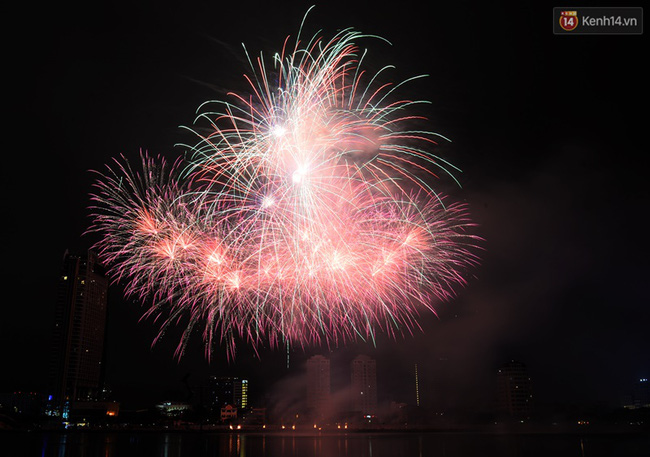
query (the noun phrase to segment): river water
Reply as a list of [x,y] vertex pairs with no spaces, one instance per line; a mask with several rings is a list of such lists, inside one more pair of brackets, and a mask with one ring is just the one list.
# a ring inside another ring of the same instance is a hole
[[69,433],[41,432],[0,432],[0,456],[9,457],[258,457],[492,457],[650,457],[650,436],[637,434],[582,435],[564,434],[509,435],[505,434],[449,433],[359,433],[314,435],[276,434],[157,432],[75,432]]

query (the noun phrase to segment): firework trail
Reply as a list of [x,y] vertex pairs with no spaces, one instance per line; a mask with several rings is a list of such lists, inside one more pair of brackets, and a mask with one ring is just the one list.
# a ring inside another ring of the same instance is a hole
[[337,344],[360,338],[371,340],[380,329],[392,335],[418,326],[418,311],[452,295],[455,286],[465,284],[463,273],[478,260],[472,252],[478,238],[468,230],[473,226],[463,205],[449,203],[429,186],[436,173],[452,174],[456,168],[430,152],[439,135],[410,127],[418,118],[410,113],[417,101],[396,99],[397,85],[380,82],[384,70],[369,76],[362,68],[363,55],[355,43],[363,35],[348,28],[327,41],[319,35],[290,47],[288,38],[281,52],[273,56],[271,72],[263,58],[251,59],[250,96],[230,94],[231,102],[212,102],[201,107],[197,121],[208,124],[208,133],[195,132],[199,142],[189,147],[186,159],[171,165],[143,154],[141,165],[136,171],[124,157],[99,176],[93,198],[91,230],[102,234],[96,248],[115,279],[125,284],[126,293],[152,304],[145,315],[161,321],[160,337],[168,326],[187,321],[176,354],[181,356],[191,332],[201,329],[208,357],[215,344],[224,344],[234,356],[236,339],[243,339],[255,347],[320,343]]

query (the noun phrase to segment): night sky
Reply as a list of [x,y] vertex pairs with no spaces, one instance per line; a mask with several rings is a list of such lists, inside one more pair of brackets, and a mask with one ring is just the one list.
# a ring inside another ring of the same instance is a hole
[[[534,393],[539,404],[604,404],[616,407],[636,379],[650,376],[650,332],[648,247],[647,108],[647,36],[553,36],[551,6],[509,8],[495,3],[436,5],[407,1],[364,8],[353,1],[318,4],[307,20],[308,33],[321,29],[327,37],[345,26],[387,38],[393,45],[370,39],[358,43],[369,50],[370,66],[395,65],[394,81],[422,74],[430,76],[404,87],[403,96],[432,101],[426,110],[431,129],[452,139],[436,151],[464,171],[457,175],[462,187],[443,177],[437,187],[467,204],[484,241],[481,264],[455,300],[438,305],[439,318],[423,312],[420,331],[394,340],[381,336],[375,345],[361,342],[344,347],[294,349],[287,372],[285,350],[262,350],[258,359],[243,342],[234,362],[227,362],[223,349],[217,349],[212,364],[205,360],[200,335],[196,335],[181,362],[174,360],[175,334],[151,349],[157,326],[138,319],[145,308],[122,299],[119,285],[109,291],[108,379],[116,398],[130,405],[185,394],[182,378],[197,382],[209,373],[249,376],[254,394],[272,403],[290,402],[305,358],[317,353],[331,355],[335,386],[347,382],[349,359],[364,352],[378,359],[380,400],[413,401],[412,382],[414,362],[421,368],[423,402],[436,407],[486,409],[494,401],[496,368],[512,358],[525,362],[533,376]],[[87,208],[94,174],[120,153],[136,160],[141,149],[173,159],[185,151],[174,144],[195,140],[178,126],[191,125],[199,104],[245,87],[242,75],[248,71],[241,43],[253,54],[263,51],[267,57],[278,51],[287,35],[294,37],[309,3],[251,5],[247,2],[207,2],[143,7],[133,2],[127,8],[85,9],[56,4],[19,10],[7,17],[17,27],[5,41],[4,92],[6,116],[3,153],[3,303],[0,316],[0,392],[21,389],[43,390],[45,386],[57,277],[65,250],[85,250],[94,242],[93,236],[82,236],[90,221]]]

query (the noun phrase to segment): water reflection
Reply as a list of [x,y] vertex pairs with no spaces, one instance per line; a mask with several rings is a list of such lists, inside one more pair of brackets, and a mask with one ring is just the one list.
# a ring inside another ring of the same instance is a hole
[[650,455],[650,437],[643,435],[578,436],[574,435],[505,435],[450,433],[374,433],[324,434],[312,435],[293,433],[249,433],[203,433],[181,432],[159,433],[150,432],[136,433],[125,432],[115,433],[90,432],[76,433],[10,434],[0,434],[0,455],[55,457],[430,457],[466,457],[483,456],[517,457],[521,456],[540,457],[598,457],[606,455]]
[[63,435],[62,437],[61,435],[61,440],[59,444],[59,452],[58,457],[65,457],[66,452],[67,440],[67,435]]
[[183,457],[183,435],[176,433],[164,433],[159,447],[160,451],[155,455],[162,457]]

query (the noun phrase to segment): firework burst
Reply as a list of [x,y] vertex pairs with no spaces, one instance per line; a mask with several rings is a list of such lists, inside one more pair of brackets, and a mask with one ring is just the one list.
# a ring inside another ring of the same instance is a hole
[[151,304],[145,315],[162,320],[160,336],[168,326],[187,321],[176,355],[181,355],[192,331],[201,329],[208,357],[215,344],[223,343],[234,356],[236,340],[242,339],[253,345],[337,343],[373,337],[379,329],[393,335],[418,326],[417,312],[451,296],[455,286],[464,284],[464,272],[477,261],[472,251],[477,239],[468,229],[472,226],[464,206],[448,202],[429,185],[439,172],[453,177],[454,167],[430,152],[440,135],[411,128],[417,117],[410,113],[417,102],[395,97],[400,84],[380,83],[384,70],[369,76],[362,67],[363,54],[355,43],[363,36],[354,30],[343,30],[328,41],[317,35],[303,44],[299,38],[273,57],[271,72],[262,57],[251,61],[250,96],[231,94],[230,101],[205,103],[197,120],[208,125],[207,133],[195,132],[199,142],[189,147],[185,159],[170,166],[145,154],[137,171],[123,158],[99,176],[93,198],[91,230],[102,234],[96,248],[116,280],[125,284],[126,293]]

